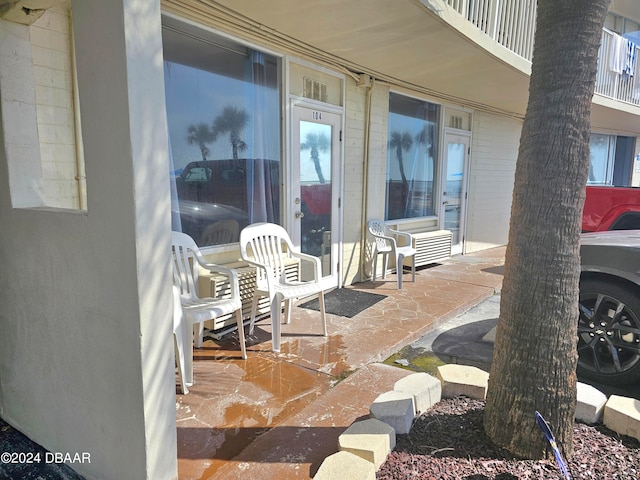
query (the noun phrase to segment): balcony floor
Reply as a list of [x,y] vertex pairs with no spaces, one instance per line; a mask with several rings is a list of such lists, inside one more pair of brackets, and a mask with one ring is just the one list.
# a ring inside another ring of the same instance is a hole
[[282,326],[282,348],[279,354],[271,352],[270,318],[258,322],[253,336],[247,340],[248,360],[241,360],[236,334],[232,334],[220,341],[206,340],[202,348],[194,351],[194,384],[187,395],[176,394],[179,479],[225,479],[252,478],[269,479],[311,479],[326,456],[337,452],[337,437],[354,421],[368,415],[370,405],[380,393],[392,389],[394,382],[411,372],[379,363],[443,322],[463,312],[500,289],[505,248],[496,248],[470,255],[455,257],[439,265],[419,270],[414,284],[406,272],[402,291],[396,290],[396,275],[388,275],[386,280],[356,284],[354,289],[388,295],[386,298],[352,318],[327,314],[329,337],[323,337],[319,312],[295,306],[291,324]]

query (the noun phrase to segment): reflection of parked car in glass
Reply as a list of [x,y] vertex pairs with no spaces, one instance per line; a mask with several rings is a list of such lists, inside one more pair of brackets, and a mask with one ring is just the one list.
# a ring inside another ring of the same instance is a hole
[[251,222],[250,215],[251,207],[263,207],[268,204],[268,220],[279,219],[280,176],[279,162],[271,160],[247,159],[227,159],[198,161],[189,163],[175,180],[181,221],[183,232],[193,237],[199,246],[218,245],[237,242],[239,238],[239,231]]
[[249,212],[249,202],[253,201],[254,192],[249,190],[251,183],[270,186],[271,194],[279,196],[279,185],[280,181],[279,162],[271,160],[247,159],[210,160],[190,162],[176,180],[178,199],[205,203],[227,205],[241,209],[245,212]]
[[[247,213],[235,207],[227,205],[211,204],[186,200],[179,200],[175,213],[179,213],[183,233],[187,234],[196,240],[199,246],[209,246],[237,242],[239,238],[239,231],[249,223]],[[223,229],[227,230],[227,234],[222,233]]]
[[583,234],[581,240],[581,269],[578,333],[578,375],[606,384],[627,384],[637,382],[640,378],[640,231],[607,231],[607,232]]
[[331,218],[330,214],[331,210],[331,183],[315,183],[311,184],[301,184],[301,211],[303,215],[301,219],[302,241],[301,249],[303,253],[308,253],[318,257],[322,254],[322,245],[325,234],[329,232],[331,228],[330,222]]

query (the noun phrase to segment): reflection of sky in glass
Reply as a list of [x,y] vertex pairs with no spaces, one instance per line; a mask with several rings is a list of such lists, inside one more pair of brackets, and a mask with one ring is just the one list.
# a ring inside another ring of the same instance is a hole
[[447,173],[447,181],[456,180],[460,181],[463,174],[464,160],[464,152],[465,144],[459,143],[449,143],[448,146]]
[[[175,169],[182,169],[187,163],[203,159],[198,144],[188,144],[188,127],[203,122],[210,126],[226,106],[231,106],[247,112],[249,120],[240,135],[249,148],[240,153],[240,157],[253,158],[253,133],[254,115],[253,101],[255,88],[251,83],[171,62],[165,62],[165,82],[169,137]],[[267,105],[267,135],[270,151],[264,155],[271,159],[280,159],[279,139],[279,121],[278,92],[273,89],[266,89]],[[232,151],[229,134],[221,135],[215,142],[207,145],[210,151],[207,159],[232,159]]]
[[[425,127],[432,130],[435,134],[437,131],[433,122],[428,121],[417,118],[390,112],[389,115],[389,139],[391,140],[392,133],[397,132],[403,135],[407,133],[411,136],[411,149],[402,151],[402,155],[405,172],[408,180],[425,181],[432,181],[434,173],[434,160],[427,150],[429,145],[417,142],[416,138]],[[402,177],[400,171],[397,155],[397,150],[395,146],[388,145],[388,155],[387,178],[396,181],[400,181]],[[436,140],[431,138],[431,143],[435,146]]]
[[[321,171],[327,184],[331,181],[330,173],[331,171],[331,143],[332,127],[328,125],[304,121],[300,121],[300,143],[303,144],[307,142],[307,134],[314,133],[317,135],[325,135],[329,142],[329,145],[326,151],[319,150],[319,158],[321,166]],[[318,177],[313,160],[311,158],[311,149],[306,149],[300,151],[300,181],[307,184],[312,183],[319,183]]]

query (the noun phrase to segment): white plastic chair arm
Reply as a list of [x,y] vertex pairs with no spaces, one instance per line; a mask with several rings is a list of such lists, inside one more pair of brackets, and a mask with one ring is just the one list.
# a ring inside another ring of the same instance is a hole
[[253,261],[248,258],[243,258],[243,261],[250,265],[256,267],[254,268],[262,270],[266,273],[265,278],[266,276],[267,286],[268,290],[271,290],[273,286],[273,281],[274,273],[272,269],[260,263]]
[[404,238],[406,243],[404,244],[407,246],[413,246],[413,236],[410,234],[406,232],[396,231],[398,230],[389,229],[392,233],[400,237]]
[[316,282],[320,279],[321,266],[319,258],[312,255],[294,251],[290,253],[293,258],[297,258],[301,260],[305,260],[311,262],[314,266],[314,272]]
[[238,277],[236,271],[230,268],[215,264],[208,263],[202,262],[198,258],[198,263],[203,269],[207,270],[212,273],[219,273],[227,277],[229,280],[231,291],[231,298],[238,299],[240,298],[240,294]]
[[390,242],[391,244],[391,248],[395,251],[397,245],[396,238],[392,236],[388,236],[380,234],[376,234],[375,237],[384,239]]

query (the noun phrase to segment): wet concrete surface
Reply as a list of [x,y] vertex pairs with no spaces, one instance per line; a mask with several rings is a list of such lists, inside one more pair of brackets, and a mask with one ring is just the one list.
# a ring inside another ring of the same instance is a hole
[[[379,394],[392,389],[394,382],[411,372],[379,363],[396,352],[493,295],[501,286],[504,249],[498,248],[463,257],[455,257],[437,266],[419,269],[415,284],[407,274],[401,291],[396,289],[396,276],[390,273],[385,280],[361,283],[348,288],[385,295],[383,300],[351,318],[331,314],[327,315],[328,337],[321,336],[322,326],[319,312],[299,307],[293,308],[291,324],[282,325],[282,346],[280,354],[271,351],[270,318],[257,322],[254,336],[248,337],[246,361],[240,358],[237,336],[233,333],[220,340],[206,339],[202,348],[194,351],[194,384],[187,395],[176,393],[176,409],[178,472],[180,480],[213,478],[220,480],[243,478],[278,479],[311,479],[324,458],[337,451],[337,437],[355,421],[368,415],[370,405]],[[52,471],[50,479],[65,479]]]
[[[391,389],[397,380],[412,372],[398,367],[397,361],[418,362],[423,371],[443,363],[465,363],[488,370],[493,349],[483,338],[497,322],[504,249],[494,249],[474,255],[454,258],[440,265],[419,270],[415,284],[406,278],[403,290],[397,291],[395,275],[388,275],[386,281],[367,282],[352,286],[361,291],[384,294],[388,297],[351,318],[328,314],[329,337],[323,337],[319,312],[295,306],[291,324],[282,326],[282,349],[280,353],[271,352],[270,322],[268,318],[257,323],[254,335],[247,340],[248,359],[240,359],[237,336],[233,334],[220,340],[206,339],[202,348],[194,351],[194,384],[187,395],[176,393],[176,416],[178,447],[178,471],[180,480],[201,479],[230,480],[239,478],[282,479],[311,479],[326,456],[337,452],[337,437],[355,421],[367,417],[372,402],[379,394]],[[66,479],[55,472],[49,479]],[[624,391],[638,399],[638,393]],[[381,364],[388,358],[392,366]]]
[[267,479],[311,478],[325,457],[337,451],[337,436],[356,420],[368,416],[370,405],[379,394],[393,388],[393,383],[410,372],[378,363],[439,326],[493,295],[501,286],[504,249],[496,249],[462,260],[458,257],[432,268],[420,269],[415,284],[407,274],[402,290],[396,290],[396,275],[388,275],[385,281],[366,282],[349,287],[361,291],[386,295],[384,299],[351,318],[331,314],[327,316],[329,337],[318,336],[321,329],[319,312],[295,307],[291,324],[282,326],[282,348],[279,355],[271,351],[269,318],[257,323],[254,337],[248,340],[248,358],[245,362],[237,358],[237,340],[233,335],[218,341],[205,341],[203,348],[194,353],[194,373],[196,382],[188,395],[176,395],[179,479],[213,478],[223,480],[243,477]]
[[494,295],[461,315],[448,321],[411,344],[409,348],[413,350],[413,355],[434,355],[443,363],[450,363],[470,365],[489,371],[493,352],[493,344],[484,340],[485,336],[498,324],[499,310],[500,295]]

